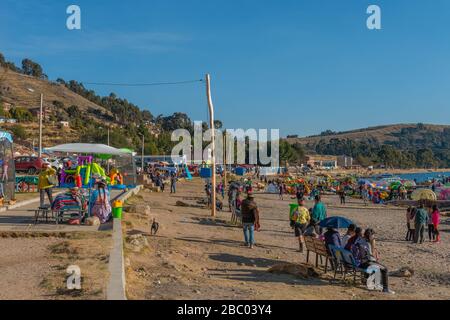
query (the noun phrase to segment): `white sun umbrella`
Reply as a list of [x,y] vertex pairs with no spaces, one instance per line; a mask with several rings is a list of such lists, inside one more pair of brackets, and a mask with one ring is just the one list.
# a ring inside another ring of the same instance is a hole
[[48,148],[45,149],[45,151],[56,152],[79,153],[97,154],[120,155],[128,155],[129,153],[118,149],[113,147],[102,144],[76,143],[70,143],[68,144],[63,144]]

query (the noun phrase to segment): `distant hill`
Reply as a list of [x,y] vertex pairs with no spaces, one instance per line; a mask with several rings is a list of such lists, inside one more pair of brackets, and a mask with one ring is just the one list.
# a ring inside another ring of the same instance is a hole
[[[9,61],[0,53],[0,117],[9,119],[11,122],[17,120],[17,123],[0,123],[1,130],[6,130],[12,132],[17,146],[21,145],[30,148],[37,145],[38,129],[38,119],[40,103],[40,94],[43,93],[44,121],[43,148],[61,143],[77,142],[108,143],[116,147],[125,147],[136,150],[141,149],[142,136],[145,136],[145,154],[170,154],[174,144],[170,137],[171,131],[178,128],[193,130],[193,123],[186,113],[176,112],[171,115],[159,115],[155,117],[147,108],[142,108],[112,92],[106,96],[100,96],[96,92],[85,87],[82,83],[75,80],[66,80],[59,78],[54,81],[49,80],[42,67],[37,63],[27,58],[23,59],[20,67]],[[221,120],[215,120],[216,126],[221,127]],[[204,128],[208,127],[204,122]]]
[[[112,115],[110,111],[100,106],[73,92],[61,84],[38,78],[22,74],[0,67],[0,95],[3,102],[11,104],[15,106],[24,107],[28,109],[36,108],[40,106],[40,93],[44,93],[44,107],[51,110],[56,113],[63,112],[71,106],[77,106],[81,112],[86,112],[89,110],[97,110],[97,114]],[[91,112],[92,116],[103,122],[103,117],[95,116],[96,112]],[[35,91],[30,93],[29,88]]]
[[385,125],[341,132],[324,131],[319,135],[304,137],[290,137],[285,140],[290,144],[301,148],[307,153],[326,155],[344,155],[353,156],[361,165],[373,165],[382,164],[388,166],[403,168],[420,167],[426,168],[439,167],[450,167],[450,125],[420,124],[401,124]]
[[[352,130],[332,133],[328,135],[325,131],[323,134],[304,137],[290,138],[285,139],[291,144],[298,143],[306,147],[316,145],[319,141],[326,142],[330,141],[332,139],[350,139],[354,141],[371,141],[375,140],[383,144],[389,144],[398,141],[401,135],[403,130],[413,129],[417,128],[418,124],[394,124],[390,125],[385,125]],[[427,131],[442,133],[445,129],[449,129],[450,125],[443,125],[423,124],[423,128]],[[417,138],[420,138],[423,132],[416,132]]]

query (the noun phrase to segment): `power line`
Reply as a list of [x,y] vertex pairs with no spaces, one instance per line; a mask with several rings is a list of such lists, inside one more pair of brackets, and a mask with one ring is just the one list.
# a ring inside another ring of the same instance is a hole
[[165,82],[145,83],[113,83],[93,82],[80,82],[83,84],[90,85],[111,86],[151,86],[172,85],[185,84],[192,83],[201,82],[205,81],[202,79],[198,79],[200,80],[192,80],[173,82]]

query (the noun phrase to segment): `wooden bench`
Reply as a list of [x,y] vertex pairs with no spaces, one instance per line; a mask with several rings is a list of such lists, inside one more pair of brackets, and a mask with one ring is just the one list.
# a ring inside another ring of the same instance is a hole
[[315,266],[318,267],[319,256],[322,264],[322,257],[325,257],[325,272],[327,272],[328,266],[328,260],[332,258],[331,257],[327,250],[325,243],[325,242],[317,238],[308,236],[305,236],[304,239],[307,251],[307,263],[309,263],[309,256],[310,252],[312,252],[316,254]]

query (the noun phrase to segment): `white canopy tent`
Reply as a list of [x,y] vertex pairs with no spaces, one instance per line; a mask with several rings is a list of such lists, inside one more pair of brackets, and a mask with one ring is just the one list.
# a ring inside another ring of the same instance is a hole
[[102,144],[75,143],[71,143],[67,144],[63,144],[48,148],[44,149],[44,152],[58,152],[77,153],[100,154],[115,155],[122,156],[126,155],[130,155],[130,153],[113,147]]
[[[102,159],[107,160],[109,165],[111,160],[109,156],[115,156],[113,165],[120,170],[123,175],[125,185],[136,185],[136,171],[135,164],[133,160],[133,151],[126,149],[119,149],[102,144],[76,143],[70,143],[68,144],[63,144],[44,149],[44,152],[58,152],[82,155],[82,154],[93,155],[98,155]],[[107,155],[108,157],[101,157],[101,155]],[[109,166],[107,170],[109,172]]]

